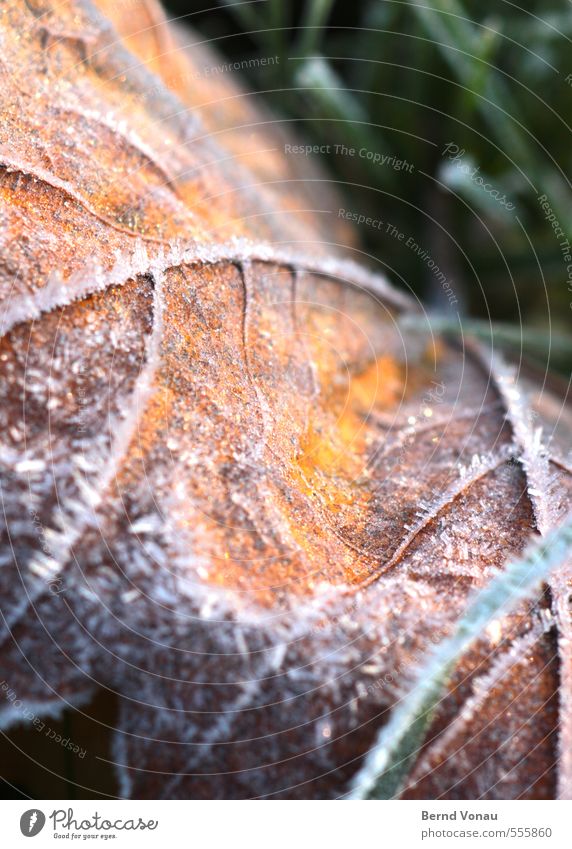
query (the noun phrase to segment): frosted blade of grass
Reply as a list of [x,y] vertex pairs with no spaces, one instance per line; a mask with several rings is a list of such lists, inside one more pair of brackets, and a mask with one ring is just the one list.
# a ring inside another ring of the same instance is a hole
[[[557,12],[551,11],[541,16],[530,13],[528,18],[522,19],[516,17],[511,24],[511,33],[515,41],[526,44],[537,44],[545,42],[561,42],[562,38],[572,37],[572,17],[568,11]],[[523,8],[521,11],[526,12]]]
[[219,5],[224,8],[228,9],[237,19],[245,31],[251,31],[254,36],[263,23],[259,17],[257,7],[260,3],[247,0],[243,0],[243,2],[227,2],[227,0],[219,0]]
[[[471,24],[464,18],[463,9],[453,0],[432,0],[431,5],[426,5],[425,0],[414,0],[412,8],[417,14],[429,36],[434,39],[443,57],[463,84],[469,87],[476,81],[475,64],[485,61],[479,54],[479,39]],[[520,160],[519,164],[529,171],[530,148],[523,140],[514,121],[509,117],[514,106],[509,95],[504,89],[504,84],[493,75],[494,68],[486,68],[480,78],[481,90],[474,93],[477,102],[484,117],[507,151]],[[491,109],[491,102],[497,105],[500,109]]]
[[328,116],[343,118],[348,122],[364,122],[368,119],[356,98],[347,91],[344,85],[331,66],[323,57],[313,57],[304,61],[296,73],[296,83],[307,89],[310,96],[314,95],[316,99],[325,110]]
[[400,320],[400,324],[404,330],[416,330],[437,333],[453,334],[457,337],[470,335],[484,341],[493,342],[523,351],[530,356],[539,358],[545,366],[549,357],[550,362],[567,363],[572,355],[572,337],[568,334],[542,330],[532,327],[515,325],[499,322],[491,323],[483,320],[469,319],[458,320],[439,315],[433,315],[423,318],[411,315],[404,315]]
[[473,108],[477,109],[479,105],[477,95],[485,92],[488,77],[491,72],[491,67],[495,53],[499,52],[502,40],[497,23],[496,27],[490,22],[482,32],[476,43],[476,50],[475,55],[478,61],[474,62],[471,71],[471,75],[467,80],[467,87],[469,91],[466,96]]
[[264,66],[265,79],[274,80],[275,85],[281,85],[281,78],[285,72],[285,62],[286,42],[290,19],[288,5],[281,0],[241,0],[241,2],[227,2],[227,0],[219,0],[219,5],[230,12],[236,19],[243,31],[247,33],[264,53],[273,52],[277,58],[277,62]]
[[270,27],[268,34],[276,54],[282,64],[285,54],[285,44],[287,28],[289,24],[289,5],[281,0],[268,0],[264,7],[267,7],[268,26]]
[[[304,61],[296,73],[295,83],[303,89],[303,94],[310,103],[311,108],[316,111],[316,127],[320,127],[321,119],[335,120],[340,122],[340,131],[346,137],[340,140],[349,145],[374,151],[382,150],[390,156],[393,152],[378,130],[374,138],[369,131],[367,115],[363,110],[358,99],[348,91],[329,63],[323,57],[313,57]],[[380,168],[372,163],[372,159],[360,159],[359,162],[369,168],[378,181]],[[328,127],[328,140],[330,140],[330,131]]]
[[511,562],[474,596],[462,618],[458,622],[452,634],[440,643],[421,669],[416,684],[394,710],[389,721],[380,731],[376,742],[365,758],[361,768],[353,780],[350,799],[390,799],[399,793],[422,743],[451,673],[461,656],[490,623],[516,607],[519,602],[537,592],[538,585],[555,568],[561,566],[572,553],[572,515],[556,529],[528,548],[521,559]]
[[431,0],[429,5],[426,0],[413,0],[412,8],[429,36],[434,40],[443,57],[463,85],[470,89],[479,80],[480,90],[473,90],[475,101],[484,120],[488,123],[491,133],[507,153],[541,190],[550,194],[553,207],[562,224],[570,231],[572,227],[572,222],[569,212],[569,196],[562,183],[568,178],[563,174],[557,174],[548,187],[550,171],[541,166],[525,131],[512,116],[518,114],[517,104],[505,81],[495,68],[484,65],[485,71],[477,77],[475,73],[475,64],[486,63],[486,48],[481,58],[480,39],[475,27],[466,18],[462,6],[454,0]]
[[[471,205],[481,211],[487,218],[492,219],[504,224],[508,223],[514,226],[515,216],[519,213],[516,204],[512,201],[509,189],[500,178],[492,178],[482,168],[478,168],[473,159],[466,155],[463,160],[462,167],[457,163],[448,161],[443,163],[439,170],[439,177],[445,185],[465,198]],[[471,178],[471,169],[477,169],[479,177],[487,184],[494,186],[498,192],[502,192],[507,201],[501,203]],[[512,209],[506,208],[508,203],[512,203]]]
[[301,23],[301,29],[298,47],[301,55],[308,55],[317,52],[323,33],[326,24],[333,5],[333,0],[306,0],[304,11]]

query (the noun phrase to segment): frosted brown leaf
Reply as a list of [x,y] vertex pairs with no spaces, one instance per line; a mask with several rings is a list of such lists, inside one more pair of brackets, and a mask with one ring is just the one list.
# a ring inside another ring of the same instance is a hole
[[[463,613],[468,595],[525,546],[533,533],[544,534],[569,511],[571,484],[567,459],[572,422],[565,394],[514,370],[484,347],[436,338],[424,330],[402,332],[400,318],[423,308],[364,264],[354,236],[332,212],[340,206],[324,175],[283,152],[284,135],[229,76],[201,79],[200,68],[215,60],[185,32],[167,27],[156,4],[6,1],[0,10],[2,94],[0,173],[2,204],[0,295],[2,677],[17,698],[41,716],[70,707],[82,713],[101,688],[117,695],[119,707],[109,759],[117,767],[117,796],[181,798],[270,796],[331,798],[344,795],[377,731],[409,686],[422,657]],[[536,604],[495,623],[458,667],[403,795],[424,798],[548,798],[572,795],[570,569],[563,569]],[[6,728],[22,716],[5,694],[0,707]]]

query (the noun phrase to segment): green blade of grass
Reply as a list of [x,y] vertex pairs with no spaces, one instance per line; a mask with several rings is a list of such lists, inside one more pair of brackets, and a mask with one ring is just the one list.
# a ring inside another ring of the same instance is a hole
[[289,25],[289,4],[283,2],[283,0],[267,0],[269,34],[274,51],[281,61],[279,63],[282,68],[285,55],[285,49],[287,29]]
[[412,329],[429,331],[435,334],[441,333],[453,335],[459,339],[461,333],[465,336],[470,335],[482,340],[509,346],[518,351],[522,350],[529,355],[540,359],[545,366],[548,360],[565,363],[572,357],[572,337],[568,334],[542,330],[537,328],[473,319],[463,319],[461,324],[459,320],[437,315],[431,315],[425,318],[407,315],[402,317],[400,324],[404,330]]
[[538,585],[555,568],[562,565],[572,553],[572,515],[555,530],[530,546],[521,558],[510,563],[475,595],[450,636],[440,643],[421,669],[415,685],[395,709],[389,721],[379,732],[377,739],[352,783],[351,799],[392,799],[399,793],[421,746],[452,671],[462,655],[492,621],[514,609],[521,601],[537,592]]
[[[484,117],[497,137],[526,170],[530,170],[530,148],[523,140],[515,124],[510,117],[511,110],[506,108],[508,98],[504,90],[504,85],[489,72],[483,71],[480,75],[476,74],[475,66],[485,61],[480,55],[479,40],[471,25],[465,18],[462,7],[453,0],[413,0],[412,9],[417,15],[427,33],[435,42],[443,57],[461,82],[468,88],[479,78],[481,90],[473,93]],[[499,109],[490,109],[493,104]]]
[[[362,109],[360,101],[352,92],[348,91],[327,60],[321,57],[313,57],[302,62],[295,76],[296,85],[302,89],[302,94],[316,115],[316,130],[320,130],[322,120],[339,122],[339,141],[351,147],[364,148],[370,151],[382,151],[390,155],[394,152],[379,130],[373,136],[370,130],[366,112]],[[379,180],[379,167],[373,164],[371,159],[364,158],[355,161],[360,165],[364,166],[375,179]],[[394,174],[389,168],[387,178],[394,178]],[[330,139],[330,131],[328,127],[326,136]]]
[[309,55],[318,51],[322,35],[333,5],[334,0],[306,0],[306,2],[300,26],[301,28],[298,46],[299,51],[301,55]]
[[[557,173],[557,165],[551,165],[546,168],[541,165],[523,124],[517,120],[518,107],[505,81],[495,68],[486,66],[487,43],[481,48],[482,39],[478,37],[476,29],[467,18],[461,5],[455,0],[413,0],[411,7],[428,34],[435,42],[443,57],[463,85],[471,89],[477,107],[490,129],[491,134],[535,185],[536,190],[540,189],[551,197],[553,208],[568,233],[572,231],[572,217],[569,212],[570,202],[563,173]],[[475,64],[484,64],[486,70],[479,74],[475,73]],[[479,91],[472,88],[477,81],[479,85]]]
[[258,2],[252,3],[251,0],[242,0],[242,2],[228,2],[228,0],[219,0],[219,5],[224,8],[229,10],[237,20],[245,31],[251,31],[255,35],[262,23],[258,13]]
[[[439,169],[439,177],[446,186],[459,194],[480,211],[488,219],[511,226],[516,230],[515,217],[519,211],[517,205],[511,196],[510,190],[502,178],[490,176],[482,167],[476,165],[475,161],[468,155],[463,158],[462,164],[445,161]],[[479,179],[483,182],[479,184],[473,180],[470,174],[472,168],[477,168]],[[482,184],[494,187],[499,194],[495,196],[484,190]],[[505,196],[502,203],[497,199],[501,192]],[[507,204],[511,204],[512,208],[507,208]]]

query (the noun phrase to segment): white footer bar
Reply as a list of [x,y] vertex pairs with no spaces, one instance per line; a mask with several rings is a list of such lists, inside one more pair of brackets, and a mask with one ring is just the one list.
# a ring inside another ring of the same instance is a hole
[[17,846],[91,845],[125,847],[164,847],[168,849],[200,847],[228,847],[234,849],[302,849],[320,847],[327,849],[374,849],[452,846],[459,847],[550,847],[554,849],[569,849],[572,845],[572,802],[428,802],[420,801],[360,802],[262,801],[258,803],[243,801],[7,801],[0,801],[2,845],[11,848]]

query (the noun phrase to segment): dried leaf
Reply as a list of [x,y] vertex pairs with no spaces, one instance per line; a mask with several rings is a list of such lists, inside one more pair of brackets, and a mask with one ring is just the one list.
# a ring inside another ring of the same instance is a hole
[[[205,81],[198,70],[208,53],[165,25],[154,2],[142,4],[139,18],[111,3],[99,3],[118,30],[87,0],[59,3],[7,0],[1,9],[2,60],[0,342],[2,440],[0,446],[2,641],[6,687],[39,715],[85,704],[99,687],[117,694],[120,706],[113,751],[122,796],[158,798],[274,796],[331,798],[343,794],[391,711],[414,683],[418,663],[464,614],[469,596],[524,550],[533,531],[545,535],[570,511],[571,478],[566,459],[572,420],[564,398],[516,373],[478,347],[434,338],[421,327],[401,333],[399,318],[419,309],[415,302],[354,261],[353,238],[328,211],[336,205],[321,178],[281,155],[282,134],[269,128],[234,80]],[[532,608],[504,615],[458,664],[404,795],[499,798],[569,796],[571,784],[570,564],[566,565]],[[6,726],[22,716],[8,697],[1,709]]]
[[[467,609],[451,635],[438,646],[421,669],[416,684],[393,712],[390,720],[383,728],[354,781],[353,798],[388,799],[400,795],[413,761],[418,755],[444,688],[451,673],[464,651],[488,628],[496,629],[498,620],[525,598],[538,595],[538,583],[549,575],[552,570],[566,562],[572,551],[572,519],[569,518],[562,526],[552,532],[550,536],[532,546],[522,559],[509,564],[490,581],[468,604]],[[538,637],[538,633],[532,642],[527,640],[530,649]],[[473,717],[475,704],[470,713]],[[464,713],[469,713],[465,704]]]

